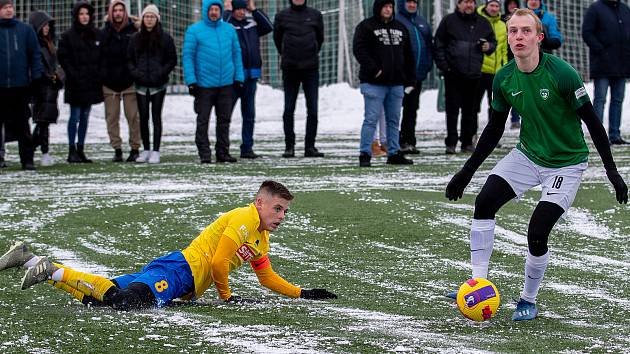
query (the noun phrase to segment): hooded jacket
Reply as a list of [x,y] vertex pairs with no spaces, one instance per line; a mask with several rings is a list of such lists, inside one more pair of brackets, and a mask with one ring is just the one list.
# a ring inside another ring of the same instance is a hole
[[558,49],[562,45],[563,39],[560,31],[557,24],[557,21],[554,15],[547,11],[547,7],[544,0],[540,0],[540,7],[533,11],[540,19],[542,23],[545,36],[541,44],[541,49],[548,53],[552,53],[553,50]]
[[23,23],[14,18],[0,20],[0,64],[0,88],[8,88],[27,87],[32,81],[40,78],[42,74],[42,67],[39,47],[36,35],[31,26]]
[[428,73],[433,67],[433,56],[432,49],[433,41],[432,30],[425,18],[416,11],[415,13],[409,13],[405,6],[406,1],[398,1],[398,12],[395,17],[399,21],[408,29],[410,37],[411,48],[413,53],[416,72],[416,80],[421,81],[425,80]]
[[243,82],[244,78],[240,44],[236,31],[229,23],[224,22],[221,17],[216,21],[212,21],[208,16],[208,11],[212,5],[218,5],[223,13],[223,2],[219,0],[203,0],[202,11],[202,20],[188,27],[184,37],[183,52],[183,60],[184,80],[187,85],[195,84],[204,88],[221,87],[231,85],[236,81]]
[[[481,77],[481,70],[484,54],[493,54],[497,44],[492,27],[488,21],[474,12],[470,15],[464,14],[456,10],[455,12],[448,15],[443,18],[439,25],[434,38],[435,46],[435,57],[436,65],[443,74],[461,76],[471,79],[476,79]],[[485,53],[481,52],[481,46],[480,39],[485,39],[490,45],[490,50]]]
[[[380,13],[385,4],[394,4],[394,0],[376,0],[373,5],[373,16],[362,21],[356,26],[353,42],[353,53],[360,65],[359,78],[361,83],[368,83],[376,85],[393,86],[401,85],[412,86],[416,83],[416,67],[410,41],[409,32],[403,24],[395,19],[393,13],[391,18],[386,22],[382,19]],[[380,70],[381,74],[376,77]]]
[[264,36],[273,31],[273,25],[267,15],[262,10],[256,9],[252,12],[252,17],[247,17],[240,21],[232,16],[232,11],[225,11],[223,19],[231,24],[236,30],[241,48],[245,79],[257,79],[261,77],[262,60],[260,50],[260,37]]
[[616,77],[630,77],[630,10],[627,5],[619,1],[600,0],[590,5],[584,17],[582,28],[582,37],[589,48],[590,74],[591,78]]
[[483,5],[477,8],[477,13],[488,20],[492,27],[496,38],[497,44],[495,51],[489,54],[485,54],[484,57],[482,67],[482,73],[491,74],[495,74],[501,67],[507,63],[508,59],[507,52],[508,54],[507,31],[506,24],[502,19],[500,13],[495,16],[491,16],[485,11],[486,5]]
[[127,60],[128,70],[135,83],[142,86],[151,88],[160,87],[168,83],[169,75],[177,63],[177,56],[176,49],[173,38],[163,30],[159,21],[153,30],[158,34],[160,45],[156,46],[141,45],[144,38],[144,33],[140,32],[133,35],[128,46]]
[[[111,2],[108,11],[108,18],[102,30],[104,34],[104,42],[102,48],[102,61],[101,66],[103,70],[103,85],[116,92],[121,92],[128,88],[133,84],[133,80],[129,72],[126,60],[128,47],[130,39],[137,31],[134,22],[128,18],[126,5],[124,1],[120,0],[115,0]],[[113,23],[113,10],[114,6],[119,4],[125,7],[125,14],[121,28],[117,30]]]
[[42,84],[38,86],[37,92],[33,92],[33,121],[37,122],[56,123],[59,113],[57,102],[58,92],[62,85],[63,77],[56,78],[53,82],[53,78],[57,76],[63,76],[60,69],[55,51],[51,51],[46,40],[41,33],[42,28],[47,24],[49,25],[49,37],[53,42],[55,38],[55,22],[45,11],[34,11],[29,16],[29,23],[37,34],[39,42],[43,69]]
[[276,47],[281,56],[281,68],[284,70],[307,70],[319,68],[319,53],[324,41],[324,28],[323,17],[320,11],[307,6],[305,1],[304,5],[297,6],[290,0],[288,0],[290,5],[289,7],[277,13],[274,19],[274,29],[273,38]]
[[[60,39],[57,53],[59,62],[66,75],[64,98],[66,103],[77,106],[85,106],[103,102],[102,83],[100,69],[101,50],[103,39],[103,33],[94,26],[94,9],[88,2],[80,1],[74,4],[72,12],[72,23],[70,28],[63,33]],[[86,25],[79,24],[78,15],[81,8],[86,8],[90,15],[90,22]]]

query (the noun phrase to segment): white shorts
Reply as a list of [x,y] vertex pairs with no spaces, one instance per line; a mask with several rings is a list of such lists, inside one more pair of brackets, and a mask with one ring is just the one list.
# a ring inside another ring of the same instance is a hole
[[558,205],[566,212],[572,204],[581,183],[581,178],[588,165],[586,162],[575,165],[557,168],[549,168],[540,166],[531,161],[527,156],[517,149],[513,149],[511,152],[498,162],[496,166],[492,169],[491,174],[497,175],[506,180],[513,190],[518,200],[525,192],[538,185],[542,185],[542,194],[540,200],[553,203]]

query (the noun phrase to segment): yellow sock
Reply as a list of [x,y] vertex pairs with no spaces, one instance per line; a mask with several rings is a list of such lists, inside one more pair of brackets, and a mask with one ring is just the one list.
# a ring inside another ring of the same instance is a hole
[[[68,293],[81,302],[82,302],[85,295],[84,293],[64,283],[50,280],[48,280],[48,284],[49,283],[55,287],[64,291]],[[63,267],[66,268],[68,267]]]
[[102,302],[105,294],[110,288],[115,286],[110,280],[104,277],[82,272],[77,271],[67,267],[63,267],[64,271],[62,282],[86,295],[90,296]]

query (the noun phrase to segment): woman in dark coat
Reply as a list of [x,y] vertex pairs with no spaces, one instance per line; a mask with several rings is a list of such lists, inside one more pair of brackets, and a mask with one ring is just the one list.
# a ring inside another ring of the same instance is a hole
[[43,74],[36,91],[33,96],[33,119],[35,126],[33,133],[33,140],[36,146],[39,145],[42,153],[41,166],[50,166],[54,164],[54,160],[49,153],[49,124],[56,123],[59,113],[57,104],[58,92],[63,86],[64,75],[57,61],[57,50],[54,44],[55,36],[55,22],[45,11],[33,11],[29,17],[29,23],[34,29],[37,35],[39,43],[43,67]]
[[[169,75],[177,63],[177,56],[173,38],[161,28],[159,10],[155,5],[150,4],[142,11],[142,19],[141,30],[131,38],[128,48],[128,67],[135,84],[140,120],[140,127],[144,150],[140,154],[136,162],[160,163],[160,145],[162,133],[162,121],[161,116]],[[149,119],[152,114],[153,128],[153,148],[151,151],[149,133]]]
[[94,9],[88,2],[80,1],[74,5],[72,12],[72,26],[62,34],[58,51],[58,59],[66,75],[64,101],[70,105],[70,117],[68,123],[69,155],[67,160],[71,163],[92,162],[85,156],[84,147],[88,124],[89,113],[92,105],[103,101],[102,86],[99,69],[99,64],[101,52],[102,34],[94,25]]

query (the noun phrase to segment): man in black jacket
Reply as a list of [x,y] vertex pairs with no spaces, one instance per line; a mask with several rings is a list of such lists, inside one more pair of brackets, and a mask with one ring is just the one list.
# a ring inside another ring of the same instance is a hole
[[120,102],[122,98],[125,115],[129,128],[129,142],[131,150],[126,162],[134,162],[138,156],[141,139],[140,132],[140,126],[137,101],[133,84],[133,79],[128,70],[126,60],[129,41],[132,35],[138,31],[134,22],[129,18],[125,2],[121,0],[113,0],[109,7],[107,20],[103,29],[105,36],[105,41],[103,49],[103,66],[104,70],[103,83],[103,90],[106,120],[110,143],[115,152],[112,162],[122,162],[122,140],[120,136]]
[[302,85],[305,95],[307,110],[305,145],[304,157],[323,157],[324,155],[315,148],[315,141],[317,132],[318,116],[319,58],[318,54],[324,41],[324,27],[322,14],[316,9],[306,6],[306,0],[289,0],[290,6],[276,14],[274,21],[274,43],[281,56],[281,65],[285,98],[283,120],[286,147],[283,157],[295,157],[294,112],[300,85]]
[[480,80],[483,54],[490,54],[496,49],[496,41],[493,29],[489,22],[475,12],[475,0],[458,0],[456,11],[443,18],[435,34],[435,60],[438,68],[444,77],[445,87],[445,93],[447,136],[445,140],[447,154],[455,154],[458,139],[457,128],[457,122],[460,108],[462,113],[461,128],[459,137],[462,152],[472,152],[475,148],[472,140],[477,130],[474,93]]
[[603,122],[607,91],[610,85],[611,97],[608,116],[609,122],[608,133],[610,144],[629,144],[620,136],[620,130],[622,107],[625,91],[625,78],[630,77],[630,10],[627,5],[617,0],[598,0],[589,7],[584,17],[582,28],[582,37],[589,48],[590,75],[594,80],[594,94],[593,105],[599,119]]

